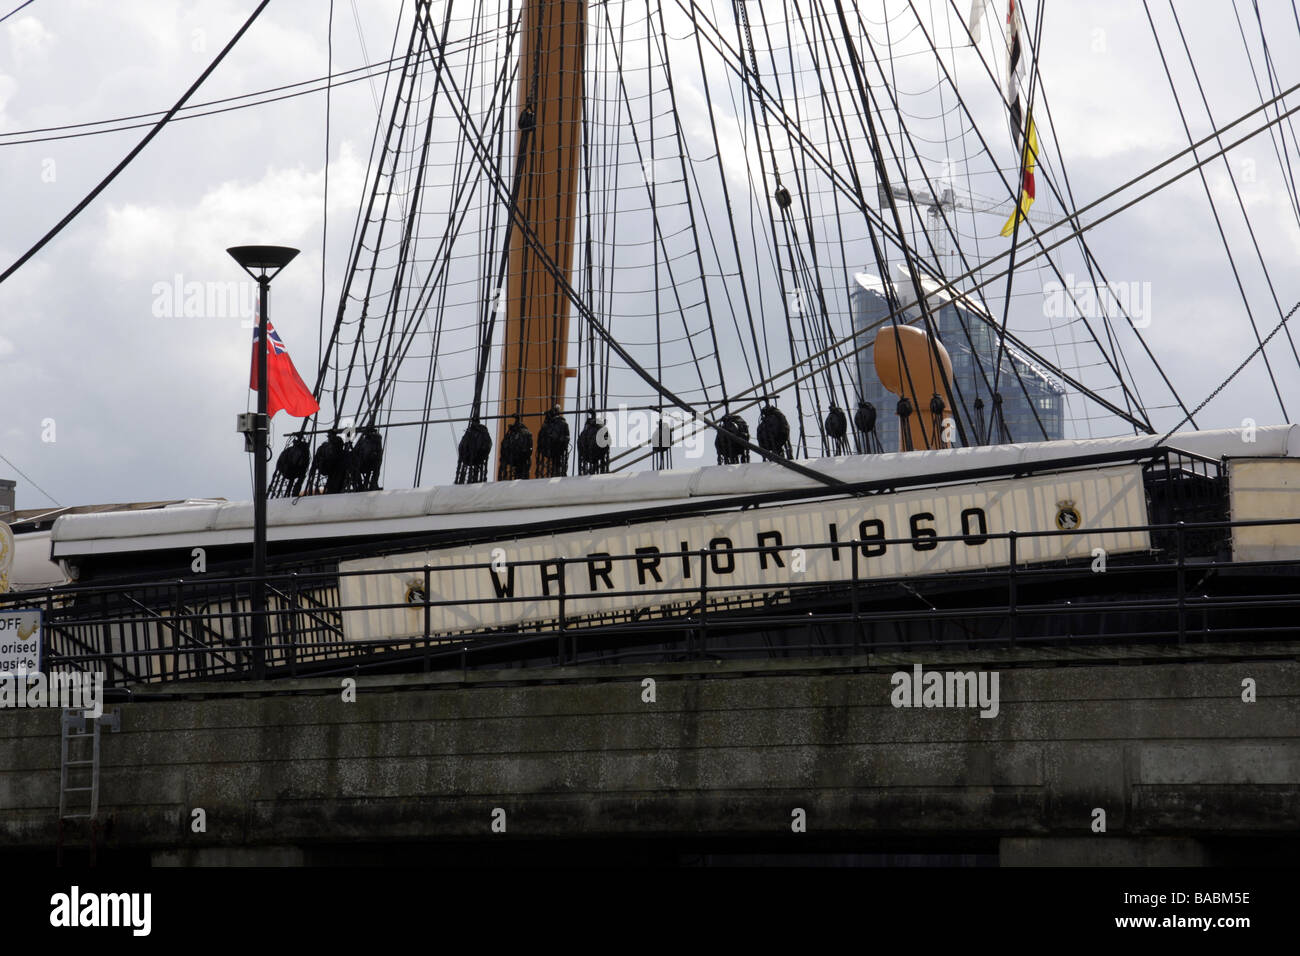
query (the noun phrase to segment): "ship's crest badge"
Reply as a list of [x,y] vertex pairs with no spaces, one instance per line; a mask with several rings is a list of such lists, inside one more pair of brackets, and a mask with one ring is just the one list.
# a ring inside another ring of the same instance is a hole
[[1081,514],[1072,499],[1064,499],[1057,502],[1058,509],[1055,520],[1057,528],[1063,531],[1071,531],[1076,530],[1081,526],[1082,520]]

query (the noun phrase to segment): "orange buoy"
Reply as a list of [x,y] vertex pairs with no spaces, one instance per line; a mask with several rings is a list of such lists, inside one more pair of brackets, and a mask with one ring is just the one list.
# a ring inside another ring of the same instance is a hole
[[[880,381],[889,391],[909,400],[913,411],[906,419],[911,438],[910,448],[914,450],[951,447],[951,441],[944,441],[943,429],[938,435],[932,426],[931,399],[937,394],[943,402],[942,421],[951,417],[945,381],[951,382],[953,374],[950,357],[942,343],[932,339],[925,331],[909,326],[884,326],[877,333],[873,348],[875,368]],[[899,450],[907,450],[901,426]]]

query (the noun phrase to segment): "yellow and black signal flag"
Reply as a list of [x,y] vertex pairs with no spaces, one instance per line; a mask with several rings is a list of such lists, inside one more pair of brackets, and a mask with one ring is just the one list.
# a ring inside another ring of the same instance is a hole
[[1018,222],[1026,217],[1035,195],[1034,174],[1038,149],[1038,142],[1031,109],[1024,111],[1025,121],[1022,129],[1021,120],[1022,114],[1020,90],[1024,66],[1021,43],[1022,20],[1018,0],[1007,0],[1007,29],[1008,51],[1006,94],[1013,145],[1020,148],[1019,167],[1023,171],[1018,206],[1000,232],[1003,237],[1012,236]]
[[1022,220],[1026,217],[1035,197],[1035,181],[1034,174],[1038,149],[1038,141],[1031,111],[1027,118],[1027,134],[1024,138],[1024,146],[1021,159],[1023,172],[1019,205],[1009,218],[1001,231],[1001,236],[1008,237],[1013,235],[1018,219]]

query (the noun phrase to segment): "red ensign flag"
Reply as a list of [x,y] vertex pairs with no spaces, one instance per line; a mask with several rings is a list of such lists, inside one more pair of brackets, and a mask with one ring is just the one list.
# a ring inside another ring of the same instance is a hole
[[[305,418],[319,411],[319,405],[297,372],[285,345],[268,320],[267,381],[267,412],[269,420],[282,408],[294,417]],[[256,391],[258,387],[257,345],[260,331],[255,325],[253,333],[252,362],[250,376],[250,388]]]

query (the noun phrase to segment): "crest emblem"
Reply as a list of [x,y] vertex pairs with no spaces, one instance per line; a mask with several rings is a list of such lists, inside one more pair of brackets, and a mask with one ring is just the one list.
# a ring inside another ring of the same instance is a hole
[[1080,513],[1072,499],[1065,499],[1057,502],[1058,509],[1055,520],[1057,528],[1063,531],[1072,531],[1077,529],[1081,526],[1082,520]]
[[406,604],[411,605],[423,605],[429,600],[422,579],[413,578],[408,580],[404,598]]

